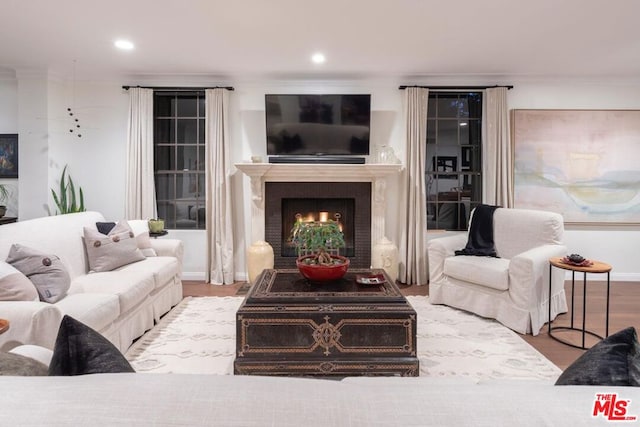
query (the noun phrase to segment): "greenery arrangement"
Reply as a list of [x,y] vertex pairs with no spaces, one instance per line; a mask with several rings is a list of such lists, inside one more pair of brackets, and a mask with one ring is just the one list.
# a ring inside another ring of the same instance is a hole
[[53,188],[51,190],[54,201],[56,205],[57,209],[55,214],[65,214],[86,211],[84,204],[84,198],[82,188],[78,186],[79,194],[80,195],[76,196],[76,189],[70,175],[66,175],[67,166],[65,166],[60,179],[59,192],[58,194]]
[[310,254],[314,256],[305,258],[305,263],[310,264],[330,265],[343,262],[341,260],[331,257],[330,251],[345,247],[344,236],[337,221],[329,220],[325,222],[313,221],[307,222],[301,221],[297,221],[291,231],[290,238],[290,242],[296,246],[299,257]]

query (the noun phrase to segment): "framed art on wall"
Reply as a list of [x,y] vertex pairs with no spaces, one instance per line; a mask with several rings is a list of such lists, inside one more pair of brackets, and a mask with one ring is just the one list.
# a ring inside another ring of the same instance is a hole
[[640,224],[640,136],[640,110],[512,110],[512,131],[514,144],[515,170],[515,207],[548,210],[562,214],[566,223],[629,224]]
[[18,134],[0,134],[0,178],[18,178]]

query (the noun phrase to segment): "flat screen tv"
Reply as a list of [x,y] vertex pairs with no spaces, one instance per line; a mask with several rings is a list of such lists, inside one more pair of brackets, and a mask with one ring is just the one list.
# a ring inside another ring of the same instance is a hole
[[370,94],[345,95],[285,95],[266,94],[265,99],[267,153],[271,156],[314,156],[369,155],[370,117],[371,113]]

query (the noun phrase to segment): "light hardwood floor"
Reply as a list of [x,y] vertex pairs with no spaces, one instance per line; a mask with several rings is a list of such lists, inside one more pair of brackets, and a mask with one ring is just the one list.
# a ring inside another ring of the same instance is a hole
[[[612,282],[610,290],[610,306],[609,335],[630,326],[634,326],[640,333],[640,283],[634,282]],[[521,335],[521,337],[559,367],[563,370],[579,357],[584,351],[558,342],[548,335],[546,324],[537,336],[527,335]],[[587,329],[604,336],[605,328],[606,282],[593,280],[588,275],[586,322]],[[240,282],[230,285],[218,286],[196,281],[183,281],[184,296],[232,296],[237,294],[244,284]],[[575,295],[575,309],[574,326],[580,327],[582,323],[582,279],[576,276]],[[428,286],[399,286],[404,295],[428,295]],[[571,316],[569,312],[559,316],[552,325],[564,326],[569,324]],[[579,344],[581,340],[581,334],[573,332],[568,336],[563,332],[558,332],[572,341]],[[571,294],[571,282],[567,281],[565,287],[569,309]],[[592,345],[598,340],[587,335],[586,346]]]

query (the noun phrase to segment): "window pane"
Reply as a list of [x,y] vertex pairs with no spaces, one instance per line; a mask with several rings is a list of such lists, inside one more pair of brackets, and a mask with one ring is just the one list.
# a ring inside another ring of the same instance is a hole
[[199,152],[198,165],[197,169],[201,171],[205,171],[205,147],[203,146],[199,146],[198,148]]
[[197,96],[179,96],[177,104],[177,117],[197,117]]
[[157,170],[175,170],[174,156],[173,155],[174,146],[162,146],[158,145],[155,147],[154,168]]
[[482,96],[477,93],[473,93],[468,95],[468,102],[469,118],[481,119],[482,115]]
[[201,119],[198,121],[199,127],[199,132],[198,139],[198,143],[203,144],[205,143],[205,119]]
[[155,99],[154,108],[155,109],[154,113],[156,117],[175,117],[175,105],[176,101],[174,95],[156,95]]
[[159,201],[157,204],[158,213],[158,217],[165,220],[165,228],[175,228],[175,219],[174,221],[175,216],[174,212],[173,205],[168,202]]
[[174,174],[156,174],[156,194],[158,200],[169,200],[175,198]]
[[458,100],[457,96],[449,97],[451,96],[439,96],[437,103],[437,116],[440,118],[458,118]]
[[187,146],[177,146],[177,162],[178,170],[188,171],[193,170],[197,170],[198,162],[197,156],[198,152],[197,146],[191,145]]
[[199,173],[198,176],[198,196],[202,199],[202,203],[204,203],[204,199],[206,192],[206,184],[205,186],[206,181],[206,177],[204,173]]
[[197,136],[197,132],[198,120],[194,119],[179,119],[177,125],[177,144],[194,144],[198,142]]
[[437,117],[437,102],[435,97],[430,96],[428,100],[427,115],[429,117]]
[[430,119],[428,120],[427,121],[427,143],[430,144],[435,144],[436,142],[436,120]]
[[206,117],[205,102],[205,96],[200,96],[198,100],[198,116],[203,118]]
[[171,119],[155,119],[154,139],[155,143],[165,144],[166,143],[174,143],[175,129],[174,125],[175,121]]
[[458,120],[438,120],[437,131],[437,145],[458,145]]
[[468,119],[468,144],[481,145],[481,119]]

